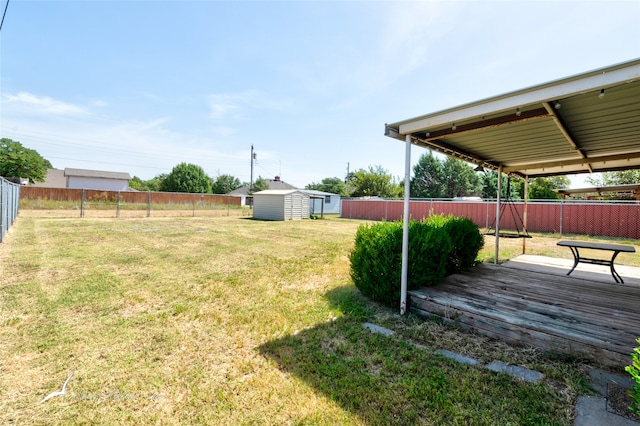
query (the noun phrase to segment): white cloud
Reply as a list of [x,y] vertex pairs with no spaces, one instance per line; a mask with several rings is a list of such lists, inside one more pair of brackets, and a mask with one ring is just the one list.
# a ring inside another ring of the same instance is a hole
[[212,94],[208,96],[208,103],[211,117],[216,120],[220,120],[224,119],[231,120],[242,120],[253,110],[270,111],[286,109],[289,104],[287,100],[278,99],[266,93],[255,90],[249,90],[236,93],[222,93]]
[[56,100],[50,97],[44,97],[24,92],[21,92],[16,95],[4,94],[5,103],[12,104],[20,108],[26,108],[30,110],[30,112],[37,112],[58,115],[70,115],[74,116],[81,115],[87,115],[90,113],[86,108],[72,104]]

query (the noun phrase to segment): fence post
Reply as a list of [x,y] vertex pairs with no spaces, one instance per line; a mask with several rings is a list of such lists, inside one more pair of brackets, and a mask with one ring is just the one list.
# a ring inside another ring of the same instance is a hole
[[230,214],[230,196],[228,193],[227,197],[228,201],[227,202],[228,209],[227,216],[231,215]]
[[117,206],[116,217],[119,218],[120,216],[120,191],[118,191],[117,194]]
[[86,192],[85,188],[83,188],[82,191],[81,201],[80,216],[81,218],[84,217],[85,200]]
[[559,224],[559,228],[560,238],[562,238],[563,232],[563,203],[564,199],[565,198],[561,199],[560,208]]
[[196,195],[194,192],[192,200],[192,217],[195,217],[195,211],[196,199]]
[[489,230],[488,229],[489,227],[488,223],[489,213],[489,204],[490,204],[488,200],[486,201],[485,202],[486,209],[485,218],[485,229]]
[[147,205],[147,217],[150,217],[151,207],[151,192],[152,191],[148,190]]

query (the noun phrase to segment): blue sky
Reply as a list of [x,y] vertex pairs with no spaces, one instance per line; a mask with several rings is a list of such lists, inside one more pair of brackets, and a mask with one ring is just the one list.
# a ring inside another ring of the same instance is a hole
[[[275,175],[298,187],[330,177],[344,177],[347,171],[379,165],[400,179],[404,173],[404,144],[384,136],[384,123],[398,121],[640,57],[640,1],[456,1],[406,2],[362,1],[232,2],[210,1],[31,1],[11,0],[0,35],[0,134],[38,151],[57,168],[82,168],[128,172],[145,180],[170,171],[179,162],[197,163],[208,175],[230,174],[249,182],[251,144],[258,156],[253,175],[272,179]],[[424,150],[415,147],[411,158],[414,165]],[[582,179],[573,179],[575,186],[582,186]]]

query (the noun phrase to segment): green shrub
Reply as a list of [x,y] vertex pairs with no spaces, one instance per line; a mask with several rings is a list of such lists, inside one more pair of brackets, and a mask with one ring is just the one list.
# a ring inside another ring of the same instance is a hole
[[[626,367],[625,370],[629,373],[636,384],[632,388],[629,392],[629,396],[634,400],[634,404],[628,408],[636,414],[640,416],[640,346],[635,348],[634,347],[634,351],[631,355],[632,359],[632,365]],[[640,337],[636,340],[640,345]]]
[[477,226],[472,220],[462,217],[437,215],[433,215],[426,219],[426,222],[434,226],[442,227],[450,237],[453,247],[449,255],[447,266],[447,275],[456,273],[474,266],[478,253],[484,245],[484,239]]
[[[403,224],[399,222],[383,222],[378,224],[360,226],[356,232],[355,246],[350,255],[351,265],[351,278],[358,289],[367,297],[393,307],[397,306],[400,302],[402,241]],[[446,273],[447,259],[452,246],[448,235],[443,228],[421,222],[411,221],[409,228],[408,288],[413,289],[436,284],[443,279]]]

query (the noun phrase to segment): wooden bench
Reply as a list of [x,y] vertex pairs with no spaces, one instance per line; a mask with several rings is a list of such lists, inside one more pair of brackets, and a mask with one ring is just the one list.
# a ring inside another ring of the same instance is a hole
[[[613,277],[616,283],[624,283],[622,277],[615,271],[614,262],[619,253],[624,252],[632,253],[636,251],[634,247],[630,246],[613,244],[608,244],[579,241],[572,241],[565,240],[557,242],[557,246],[569,247],[574,257],[574,264],[571,270],[565,275],[570,275],[575,269],[579,262],[609,266]],[[613,254],[610,260],[585,257],[580,255],[579,250],[580,248],[585,249],[590,249],[608,251],[612,251]]]

